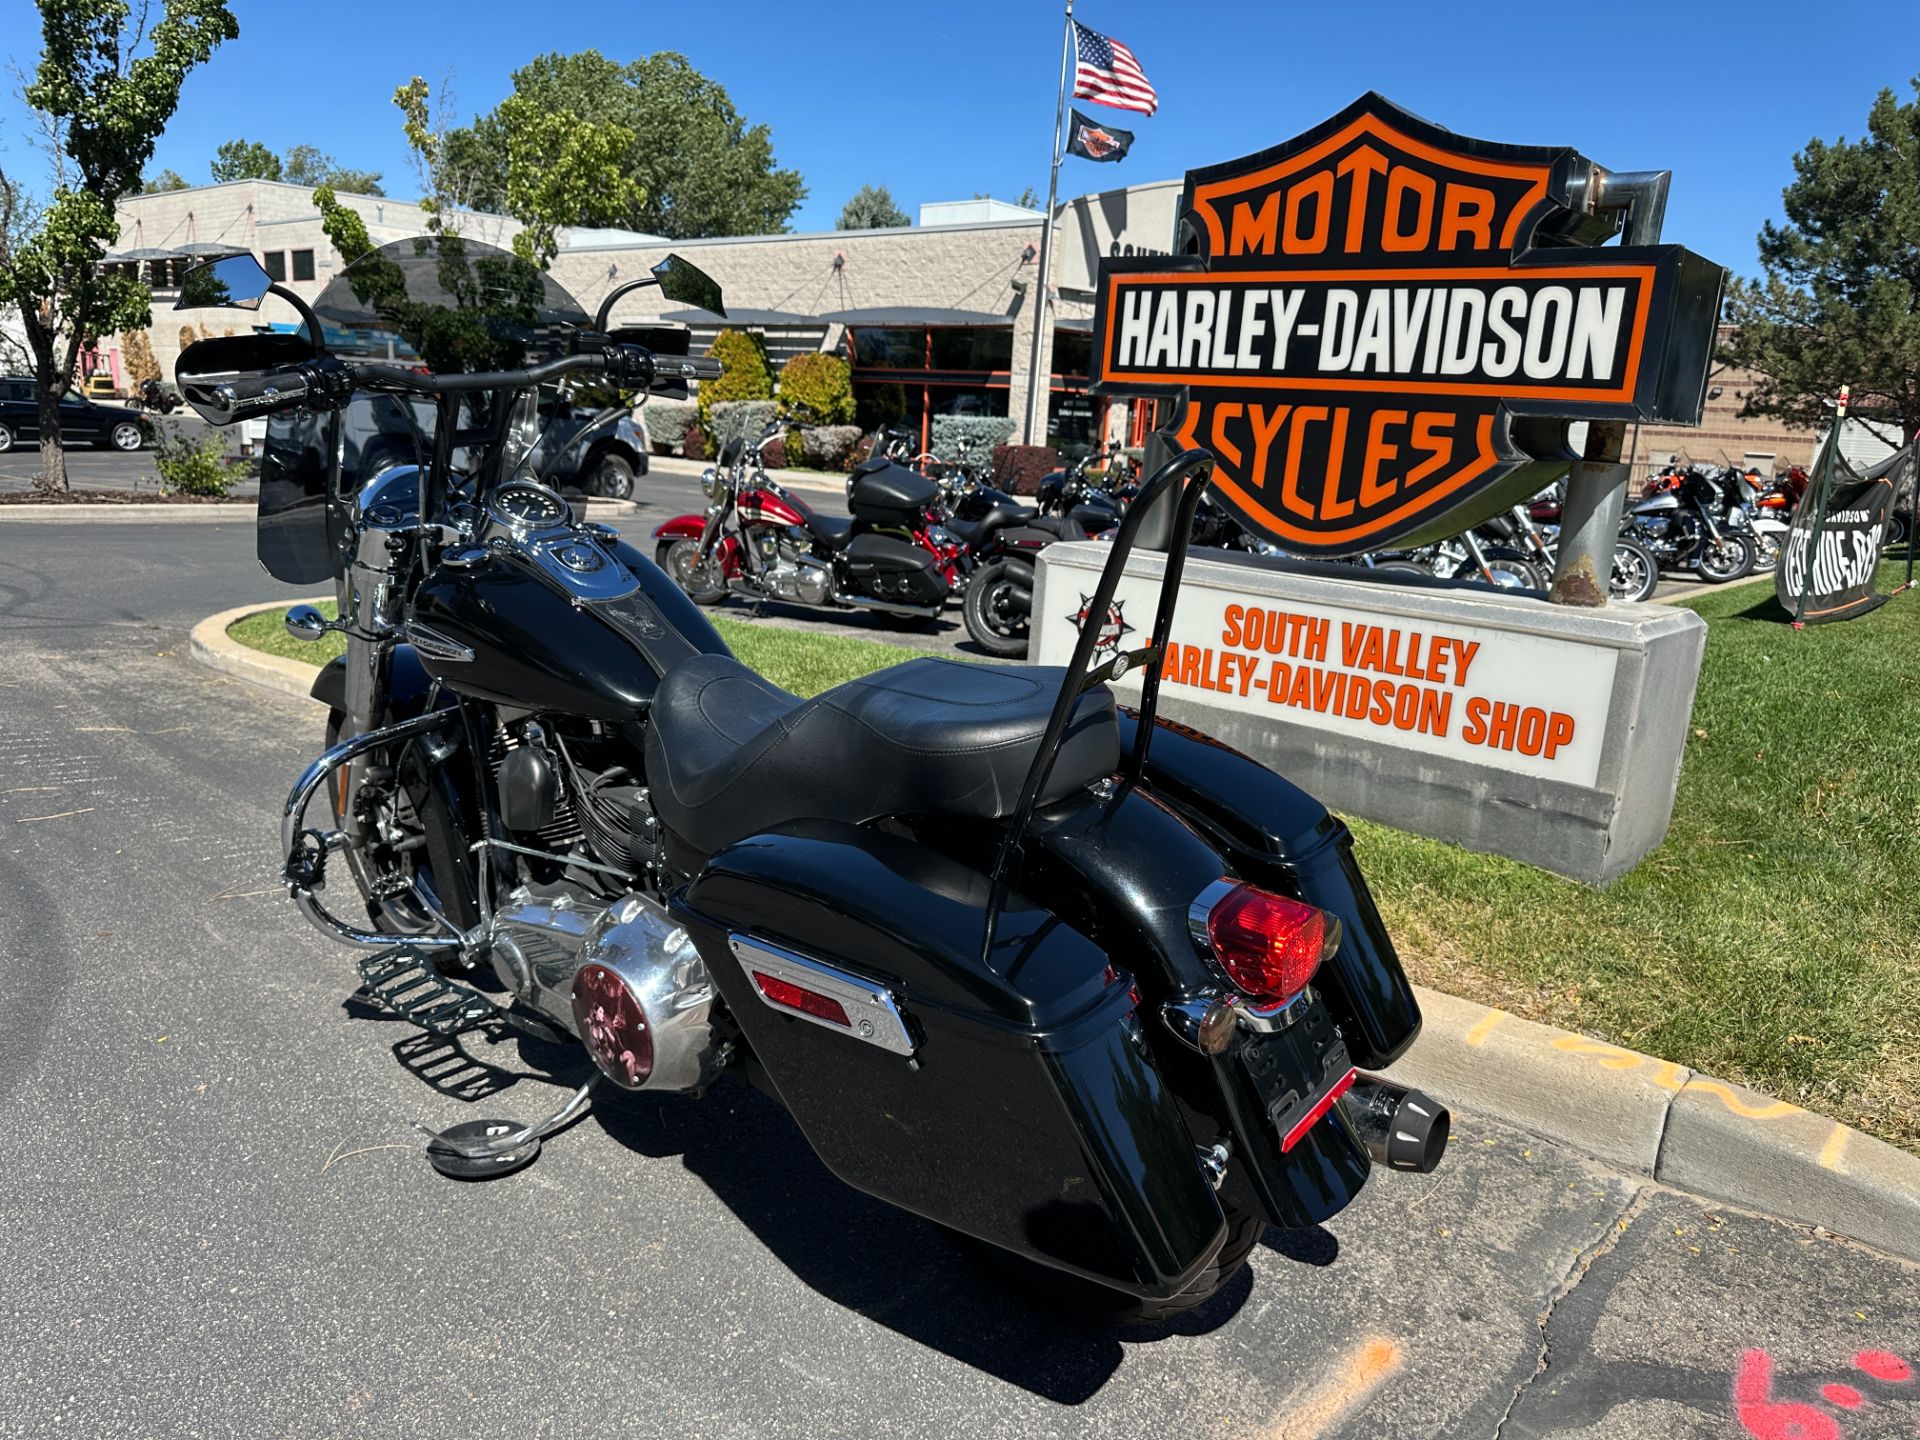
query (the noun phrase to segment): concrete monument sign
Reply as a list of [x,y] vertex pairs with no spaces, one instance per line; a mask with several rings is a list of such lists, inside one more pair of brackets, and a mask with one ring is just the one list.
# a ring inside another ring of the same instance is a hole
[[[1279,570],[1249,557],[1226,561],[1190,555],[1164,662],[1160,709],[1248,752],[1341,811],[1523,860],[1590,883],[1606,883],[1629,868],[1664,837],[1686,736],[1706,626],[1691,612],[1653,605],[1572,611],[1465,587],[1444,590],[1337,577],[1334,566]],[[1033,613],[1034,657],[1043,664],[1065,664],[1109,547],[1090,542],[1049,547],[1039,558]],[[1135,554],[1103,626],[1109,648],[1133,648],[1151,624],[1164,556]],[[1122,693],[1137,693],[1137,675],[1116,682]]]

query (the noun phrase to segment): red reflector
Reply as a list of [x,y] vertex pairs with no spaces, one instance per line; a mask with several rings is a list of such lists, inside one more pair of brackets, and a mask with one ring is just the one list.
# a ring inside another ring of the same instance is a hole
[[1236,985],[1251,996],[1277,1001],[1288,1000],[1303,990],[1323,961],[1339,947],[1340,927],[1337,918],[1297,900],[1267,892],[1244,883],[1235,887],[1212,908],[1207,919],[1207,934],[1216,958]]
[[843,1027],[851,1028],[851,1022],[842,1004],[833,998],[806,989],[787,981],[756,971],[753,980],[765,998],[774,1004],[798,1011]]
[[1303,1117],[1292,1126],[1282,1140],[1281,1147],[1283,1153],[1289,1152],[1326,1114],[1355,1081],[1357,1072],[1351,1068]]

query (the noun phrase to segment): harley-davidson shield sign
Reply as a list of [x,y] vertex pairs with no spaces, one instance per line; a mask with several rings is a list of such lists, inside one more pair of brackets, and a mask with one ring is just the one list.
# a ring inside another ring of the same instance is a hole
[[1370,94],[1313,131],[1258,155],[1188,173],[1182,205],[1189,254],[1104,260],[1097,289],[1092,379],[1098,393],[1184,396],[1175,439],[1217,455],[1215,494],[1250,528],[1298,554],[1348,554],[1455,533],[1550,479],[1537,464],[1563,454],[1567,419],[1699,420],[1724,270],[1677,246],[1599,248],[1618,227],[1590,204],[1606,173],[1570,149],[1510,146],[1452,135]]

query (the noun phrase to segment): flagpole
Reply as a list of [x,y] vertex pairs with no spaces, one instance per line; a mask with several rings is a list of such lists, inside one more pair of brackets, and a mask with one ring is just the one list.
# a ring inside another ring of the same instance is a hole
[[1060,78],[1050,164],[1050,173],[1038,264],[1038,274],[1033,296],[1034,317],[1028,376],[1029,387],[1023,434],[1023,444],[1045,443],[1044,420],[1037,440],[1035,432],[1040,403],[1050,390],[1040,371],[1044,327],[1049,323],[1049,285],[1053,231],[1069,62],[1073,49],[1073,0],[1066,0]]

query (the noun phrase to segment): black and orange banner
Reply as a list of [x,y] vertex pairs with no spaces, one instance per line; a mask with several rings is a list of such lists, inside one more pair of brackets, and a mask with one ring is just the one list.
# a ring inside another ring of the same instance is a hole
[[[1520,498],[1565,436],[1564,420],[1612,418],[1699,422],[1724,270],[1678,247],[1597,248],[1618,226],[1584,206],[1606,173],[1571,150],[1516,147],[1451,135],[1371,94],[1308,134],[1256,156],[1188,173],[1183,207],[1189,254],[1103,261],[1097,292],[1093,376],[1099,393],[1185,397],[1174,438],[1217,454],[1216,494],[1243,522],[1287,551],[1343,555],[1453,533]],[[1514,421],[1543,418],[1521,444]]]

